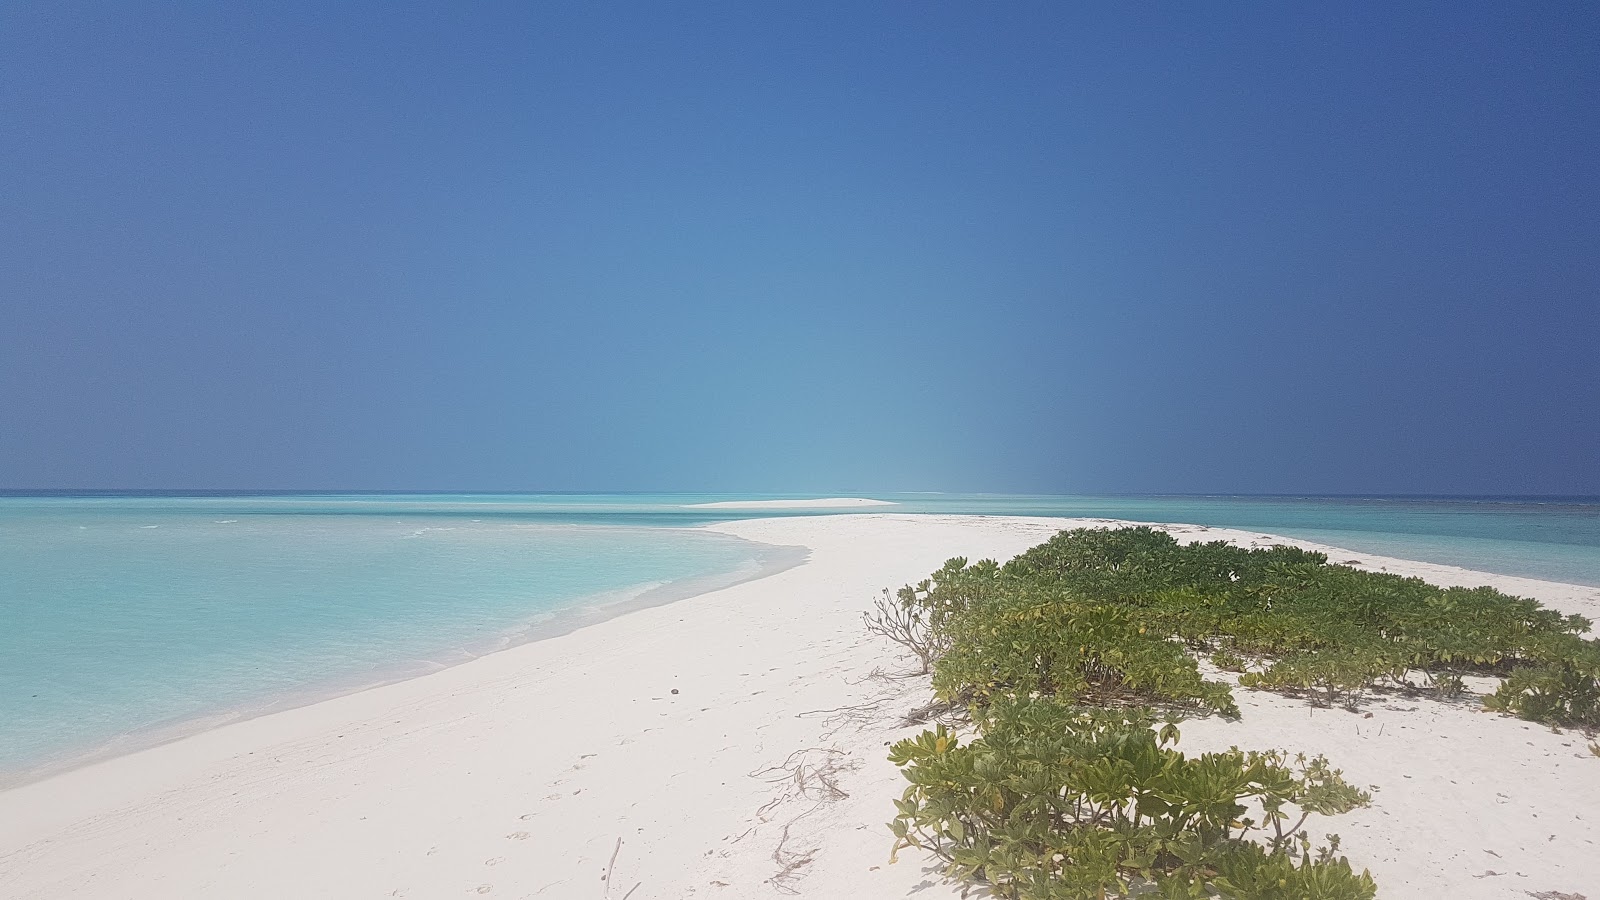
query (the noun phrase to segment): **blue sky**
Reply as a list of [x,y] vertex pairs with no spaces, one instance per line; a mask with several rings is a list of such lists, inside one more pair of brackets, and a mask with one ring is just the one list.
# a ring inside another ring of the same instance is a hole
[[817,491],[952,490],[1106,492],[1600,493],[1600,8],[1589,4],[231,4],[2,4],[0,16],[0,487],[106,487]]

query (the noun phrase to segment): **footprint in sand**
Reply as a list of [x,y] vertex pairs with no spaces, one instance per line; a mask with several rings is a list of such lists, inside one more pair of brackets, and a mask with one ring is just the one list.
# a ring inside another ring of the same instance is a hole
[[482,884],[475,889],[476,893],[481,895],[490,893],[493,889],[493,884]]
[[530,836],[529,832],[525,831],[518,831],[507,835],[506,838],[513,840],[527,840]]
[[486,860],[484,864],[491,867],[495,866],[504,861],[505,857],[494,857]]

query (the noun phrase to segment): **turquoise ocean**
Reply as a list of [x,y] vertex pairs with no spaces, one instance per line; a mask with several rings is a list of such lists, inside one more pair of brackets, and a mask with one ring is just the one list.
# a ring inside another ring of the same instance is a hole
[[[173,734],[426,672],[550,633],[631,603],[661,602],[769,572],[797,562],[798,555],[685,526],[761,516],[831,514],[826,511],[702,509],[693,504],[731,500],[801,499],[793,495],[239,494],[28,494],[0,493],[0,784],[28,779],[77,761],[132,749]],[[1600,586],[1600,498],[1069,497],[938,494],[875,494],[898,505],[871,512],[1098,517],[1240,528],[1304,538],[1360,551],[1444,563],[1500,573]]]

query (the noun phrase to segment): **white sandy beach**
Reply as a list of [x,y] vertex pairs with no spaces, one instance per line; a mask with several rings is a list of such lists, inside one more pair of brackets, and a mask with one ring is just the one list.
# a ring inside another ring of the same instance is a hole
[[[961,894],[913,853],[890,866],[887,822],[904,781],[885,757],[887,744],[920,728],[899,726],[901,716],[929,699],[925,679],[884,679],[909,667],[896,649],[864,633],[860,617],[882,590],[921,579],[951,556],[1007,558],[1065,528],[1105,521],[866,514],[755,520],[707,527],[752,540],[811,548],[810,561],[766,578],[615,618],[414,679],[226,726],[0,793],[0,898],[183,898],[534,897],[582,900],[671,900],[690,897],[943,898]],[[1477,704],[1381,695],[1360,713],[1319,709],[1274,694],[1238,690],[1243,719],[1186,722],[1180,748],[1193,753],[1233,745],[1326,753],[1354,784],[1374,787],[1372,808],[1309,823],[1314,835],[1337,831],[1354,866],[1370,868],[1387,898],[1600,897],[1600,764],[1582,736],[1482,712]],[[1331,550],[1329,558],[1452,584],[1484,584],[1600,620],[1600,590]],[[1248,532],[1173,525],[1179,537],[1317,546]],[[796,789],[794,765],[831,767],[843,796]]]

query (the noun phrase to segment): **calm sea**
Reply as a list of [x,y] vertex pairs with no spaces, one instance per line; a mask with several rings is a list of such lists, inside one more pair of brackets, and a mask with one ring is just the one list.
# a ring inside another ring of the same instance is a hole
[[[788,495],[512,495],[502,494],[22,495],[0,495],[0,784],[77,759],[136,747],[166,734],[438,668],[560,628],[580,611],[633,601],[649,590],[656,601],[740,580],[794,561],[766,547],[682,526],[757,516],[815,514],[816,510],[705,510],[691,504],[734,499],[789,499]],[[1301,537],[1355,550],[1600,586],[1600,501],[1593,498],[1390,498],[1080,497],[890,494],[884,512],[1098,517],[1243,528]]]

